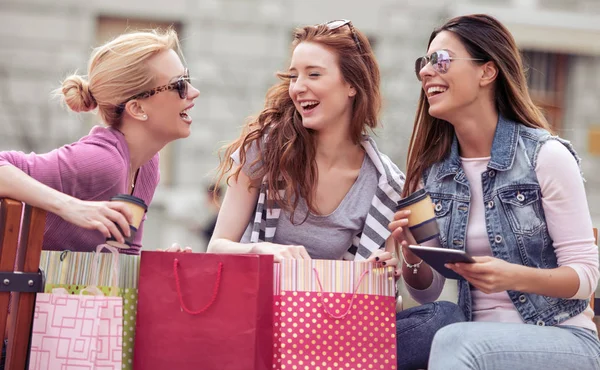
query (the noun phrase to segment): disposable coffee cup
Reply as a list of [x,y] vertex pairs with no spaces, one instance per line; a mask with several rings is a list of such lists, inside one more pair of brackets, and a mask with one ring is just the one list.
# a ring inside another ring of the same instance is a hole
[[[397,211],[410,209],[411,213],[408,217],[408,227],[414,237],[418,245],[433,240],[439,242],[439,230],[432,202],[428,192],[424,189],[420,189],[397,203]],[[430,243],[427,244],[430,246],[435,246]]]
[[118,224],[116,226],[122,234],[125,239],[125,243],[120,243],[113,237],[108,238],[106,243],[112,246],[124,249],[129,249],[131,247],[144,215],[148,207],[142,199],[128,194],[119,194],[112,197],[110,201],[117,202],[121,202],[127,206],[133,215],[132,221],[129,226],[130,228],[130,236],[126,237]]

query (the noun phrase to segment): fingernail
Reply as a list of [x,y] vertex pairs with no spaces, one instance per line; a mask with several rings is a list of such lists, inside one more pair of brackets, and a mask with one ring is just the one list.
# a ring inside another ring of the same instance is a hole
[[375,261],[379,261],[380,259],[381,258],[377,257],[376,256]]
[[384,265],[385,267],[386,263],[385,261],[381,263],[383,264],[381,265]]

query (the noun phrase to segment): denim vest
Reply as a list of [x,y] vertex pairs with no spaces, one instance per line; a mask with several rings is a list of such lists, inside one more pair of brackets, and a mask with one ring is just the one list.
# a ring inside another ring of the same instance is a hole
[[[538,153],[543,143],[549,140],[558,140],[566,146],[579,162],[577,155],[570,144],[542,129],[533,129],[500,117],[496,129],[487,170],[481,175],[485,210],[486,229],[493,256],[508,262],[535,268],[551,269],[557,267],[557,259],[547,227],[541,200],[542,195],[535,171]],[[458,142],[455,136],[449,155],[426,170],[423,177],[425,188],[431,195],[440,229],[441,244],[445,248],[464,250],[466,233],[470,207],[470,191],[468,181],[461,165]],[[516,291],[508,291],[509,296],[525,323],[540,325],[556,325],[584,311],[588,305],[588,300],[574,300],[550,297]],[[471,286],[462,278],[458,283],[458,303],[468,320],[472,320]]]

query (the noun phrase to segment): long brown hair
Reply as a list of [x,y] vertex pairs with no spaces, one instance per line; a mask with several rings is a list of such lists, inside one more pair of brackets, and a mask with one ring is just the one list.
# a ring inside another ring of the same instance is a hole
[[[254,186],[266,176],[269,192],[268,205],[275,201],[282,208],[293,213],[301,196],[305,200],[310,211],[316,212],[313,191],[316,185],[318,174],[315,158],[316,146],[314,131],[303,126],[301,116],[296,109],[288,91],[290,83],[287,73],[277,73],[282,81],[271,87],[266,94],[265,107],[257,117],[253,118],[244,126],[241,136],[232,143],[224,147],[224,154],[219,167],[219,181],[231,170],[234,164],[231,155],[239,148],[239,157],[242,165],[227,177],[227,182],[232,176],[237,180],[240,170],[247,160],[247,151],[251,145],[257,145],[259,155],[250,165],[253,170],[256,164],[261,166],[250,175]],[[368,39],[357,29],[345,26],[333,30],[324,25],[300,27],[294,31],[292,50],[301,42],[311,42],[321,44],[337,54],[339,66],[344,80],[355,88],[356,92],[353,103],[350,132],[353,142],[358,144],[366,130],[376,128],[381,105],[380,86],[380,72]],[[285,189],[285,196],[279,195],[279,189]],[[355,39],[354,34],[360,45],[360,49]]]
[[[427,47],[441,31],[451,32],[460,39],[472,58],[481,59],[480,64],[492,61],[498,67],[498,75],[495,82],[495,105],[500,115],[529,127],[536,127],[550,130],[548,123],[540,109],[531,101],[521,55],[511,34],[505,26],[489,15],[476,14],[456,17],[432,32]],[[435,163],[441,161],[449,154],[454,134],[454,127],[447,121],[432,117],[429,113],[429,104],[423,90],[421,89],[407,160],[407,179],[403,192],[405,196],[417,190],[424,171]]]

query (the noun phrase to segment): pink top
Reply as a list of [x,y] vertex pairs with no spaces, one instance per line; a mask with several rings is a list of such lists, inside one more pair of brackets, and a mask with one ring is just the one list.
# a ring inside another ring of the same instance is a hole
[[[27,154],[15,151],[0,152],[0,166],[12,165],[20,169],[33,178],[57,190],[82,200],[106,201],[118,193],[129,193],[127,186],[130,164],[129,149],[123,134],[116,129],[96,126],[85,136],[76,142],[40,155],[33,153]],[[50,250],[95,251],[96,246],[104,242],[105,238],[99,231],[84,229],[67,222],[55,214],[49,213],[47,217],[43,245],[43,249]],[[150,205],[159,180],[159,155],[157,154],[140,168],[135,184],[133,195],[144,200],[146,204]],[[140,254],[145,215],[131,249],[121,251],[128,254]]]
[[[598,250],[594,243],[591,220],[582,179],[576,161],[566,147],[556,140],[550,140],[540,148],[536,171],[542,194],[542,204],[549,233],[552,238],[559,266],[569,266],[577,272],[580,280],[579,290],[571,299],[587,299],[595,291],[600,273],[598,269]],[[471,204],[466,237],[466,251],[473,256],[493,256],[486,232],[481,177],[482,172],[486,170],[490,157],[485,158],[462,158],[462,165],[470,185],[471,195]],[[523,323],[522,319],[506,292],[487,294],[473,288],[471,292],[473,304],[473,321],[485,321]],[[437,299],[443,287],[445,278],[434,271],[434,280],[431,286],[424,290],[417,290],[407,287],[411,295],[419,302],[429,302]],[[562,325],[573,325],[597,331],[593,321],[594,312],[589,306],[584,312],[562,323]]]

